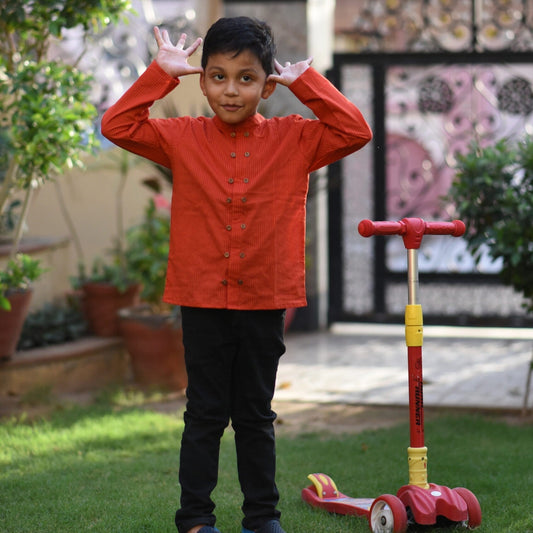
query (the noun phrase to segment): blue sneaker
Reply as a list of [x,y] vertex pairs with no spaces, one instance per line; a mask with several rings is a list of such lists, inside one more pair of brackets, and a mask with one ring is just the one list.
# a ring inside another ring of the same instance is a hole
[[280,524],[279,520],[272,520],[262,525],[259,529],[254,532],[243,527],[241,533],[285,533]]

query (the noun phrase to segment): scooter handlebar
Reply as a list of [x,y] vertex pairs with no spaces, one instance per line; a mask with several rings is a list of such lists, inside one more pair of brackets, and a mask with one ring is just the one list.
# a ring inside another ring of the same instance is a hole
[[460,220],[454,220],[450,222],[427,222],[420,218],[405,218],[399,221],[373,221],[366,219],[361,221],[358,226],[359,233],[364,237],[369,237],[375,235],[399,235],[403,236],[406,248],[418,248],[424,234],[462,236],[465,231],[465,224]]

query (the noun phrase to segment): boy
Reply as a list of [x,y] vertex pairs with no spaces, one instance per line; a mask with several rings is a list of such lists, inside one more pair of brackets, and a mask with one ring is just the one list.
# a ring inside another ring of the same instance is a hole
[[[216,531],[211,494],[217,483],[220,439],[230,419],[234,430],[239,480],[244,497],[242,533],[283,533],[277,508],[279,497],[275,481],[275,414],[271,408],[278,362],[285,350],[283,332],[285,308],[306,305],[304,256],[305,207],[309,173],[363,147],[371,138],[371,131],[357,107],[341,95],[328,81],[310,67],[311,59],[283,66],[274,60],[275,48],[269,26],[247,17],[221,18],[206,32],[201,67],[189,66],[188,59],[201,44],[201,38],[185,49],[185,34],[173,46],[166,31],[154,30],[159,50],[154,61],[127,92],[102,118],[102,133],[119,146],[172,169],[173,177],[170,249],[164,301],[181,306],[186,365],[188,374],[187,404],[180,456],[181,506],[174,517],[179,533],[212,533]],[[149,119],[149,107],[176,87],[183,75],[200,74],[200,86],[215,116]],[[286,86],[319,117],[317,121],[295,116],[265,120],[257,111],[260,100],[270,97],[278,84]]]

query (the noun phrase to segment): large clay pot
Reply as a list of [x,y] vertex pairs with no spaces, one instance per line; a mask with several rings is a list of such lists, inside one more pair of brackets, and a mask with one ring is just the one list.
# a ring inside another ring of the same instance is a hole
[[7,297],[11,305],[11,311],[0,310],[0,360],[9,360],[15,352],[20,336],[24,322],[28,313],[30,303],[32,296],[32,290],[16,290],[7,292]]
[[286,310],[284,328],[285,334],[290,328],[290,327],[294,320],[296,313],[297,309],[295,308],[287,308]]
[[83,300],[83,307],[90,331],[95,335],[102,337],[109,337],[120,336],[118,311],[123,308],[138,304],[139,299],[140,285],[136,284],[130,285],[126,290],[122,292],[112,284],[101,282],[87,282],[82,286]]
[[126,347],[130,355],[135,382],[144,386],[160,386],[174,390],[181,390],[187,387],[187,376],[184,359],[184,350],[182,342],[182,334],[181,321],[169,315],[153,315],[146,305],[122,309],[119,313],[120,331]]

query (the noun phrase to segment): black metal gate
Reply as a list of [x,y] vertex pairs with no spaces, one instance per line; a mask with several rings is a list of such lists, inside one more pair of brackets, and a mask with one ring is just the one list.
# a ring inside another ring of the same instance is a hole
[[[490,145],[502,138],[518,138],[533,131],[533,49],[526,2],[522,2],[522,20],[515,9],[513,17],[521,23],[514,27],[512,40],[501,37],[498,50],[491,49],[481,32],[480,17],[486,20],[487,13],[475,15],[479,2],[472,2],[470,40],[459,51],[432,45],[429,50],[417,51],[415,46],[400,52],[385,51],[336,54],[329,78],[362,109],[372,126],[375,137],[370,146],[329,168],[329,320],[399,320],[405,304],[406,268],[402,239],[373,238],[365,242],[356,233],[357,221],[363,218],[398,220],[406,216],[419,216],[428,220],[449,219],[453,216],[453,201],[443,201],[454,175],[454,163],[457,153],[465,153],[472,140]],[[425,316],[428,322],[449,323],[507,323],[525,318],[521,297],[498,281],[499,264],[486,258],[476,267],[462,239],[431,238],[422,243],[420,272]],[[494,12],[500,2],[492,2]]]

